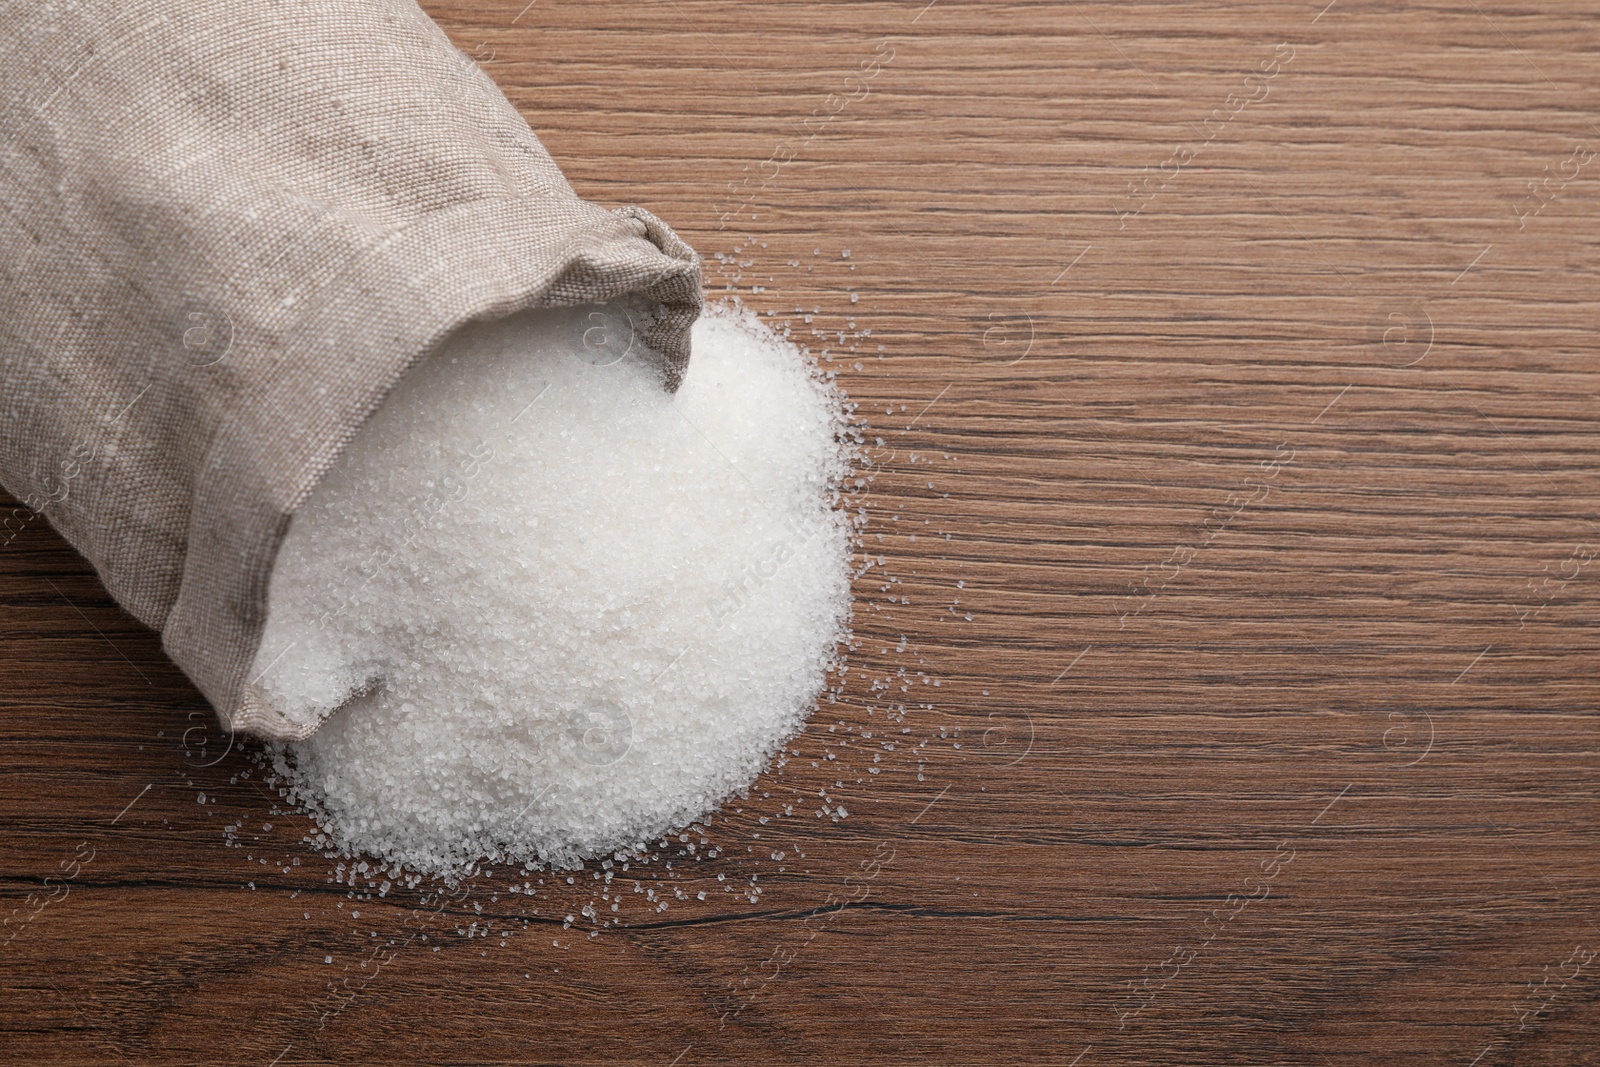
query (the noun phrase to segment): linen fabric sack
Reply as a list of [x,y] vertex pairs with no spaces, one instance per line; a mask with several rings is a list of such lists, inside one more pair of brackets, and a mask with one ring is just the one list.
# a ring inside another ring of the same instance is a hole
[[0,483],[24,505],[7,513],[1,545],[37,510],[90,561],[119,604],[162,635],[163,646],[234,730],[295,740],[311,730],[277,715],[247,676],[261,636],[271,564],[290,518],[359,427],[408,368],[465,324],[539,306],[601,303],[632,292],[659,306],[642,346],[674,390],[689,360],[688,331],[700,308],[700,261],[655,217],[635,207],[609,211],[579,198],[523,119],[495,86],[411,0],[129,0],[53,5],[0,1],[0,272]]

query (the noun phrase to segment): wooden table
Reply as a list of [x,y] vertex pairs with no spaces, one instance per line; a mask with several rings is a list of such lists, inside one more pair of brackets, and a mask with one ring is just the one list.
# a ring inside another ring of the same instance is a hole
[[514,871],[481,876],[454,898],[342,884],[246,755],[222,757],[205,703],[41,520],[0,553],[0,893],[16,934],[0,951],[0,1059],[9,1064],[1181,1064],[1571,1064],[1600,1062],[1600,721],[1600,475],[1596,475],[1600,228],[1600,22],[1568,3],[966,3],[437,1],[428,8],[522,109],[583,195],[649,206],[706,255],[712,296],[742,299],[829,357],[867,425],[873,467],[852,664],[840,702],[819,709],[786,766],[703,827],[614,877],[621,907],[611,913],[595,868],[511,894]]

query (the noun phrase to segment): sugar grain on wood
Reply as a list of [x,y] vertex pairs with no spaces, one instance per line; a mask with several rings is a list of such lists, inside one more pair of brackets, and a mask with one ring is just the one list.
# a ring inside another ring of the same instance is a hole
[[452,876],[481,861],[562,864],[638,846],[705,813],[748,786],[815,706],[844,637],[849,614],[852,525],[835,504],[852,455],[843,399],[803,353],[741,310],[713,307],[694,328],[692,366],[679,393],[667,396],[640,356],[649,308],[620,305],[528,313],[465,330],[402,381],[292,521],[270,582],[268,623],[255,669],[267,697],[290,718],[321,725],[307,742],[267,747],[282,786],[320,822],[331,849],[374,856],[416,872]]

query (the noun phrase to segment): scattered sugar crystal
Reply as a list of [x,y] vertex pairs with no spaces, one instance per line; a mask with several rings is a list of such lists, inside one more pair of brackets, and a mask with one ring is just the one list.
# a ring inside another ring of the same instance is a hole
[[668,396],[640,356],[649,309],[619,305],[533,312],[465,329],[403,380],[293,519],[270,581],[268,621],[253,675],[269,700],[293,721],[322,724],[307,742],[266,747],[289,795],[319,821],[332,849],[451,878],[481,861],[565,866],[596,855],[619,854],[697,819],[754,780],[814,707],[848,624],[852,524],[833,504],[851,457],[843,399],[800,351],[742,310],[710,307],[692,331],[694,355],[682,389]]

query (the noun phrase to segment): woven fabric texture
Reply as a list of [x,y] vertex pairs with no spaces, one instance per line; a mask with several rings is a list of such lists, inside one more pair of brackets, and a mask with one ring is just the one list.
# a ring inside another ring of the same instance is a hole
[[261,636],[271,564],[290,517],[404,371],[466,323],[537,306],[596,303],[637,292],[664,309],[646,340],[670,390],[688,364],[688,329],[700,309],[700,264],[694,253],[654,216],[636,208],[610,211],[579,199],[527,124],[491,81],[409,0],[169,0],[46,4],[0,1],[0,294],[0,483],[24,505],[6,523],[39,510],[89,560],[120,605],[162,635],[164,647],[234,730],[282,739],[305,732],[274,713],[247,676]]

